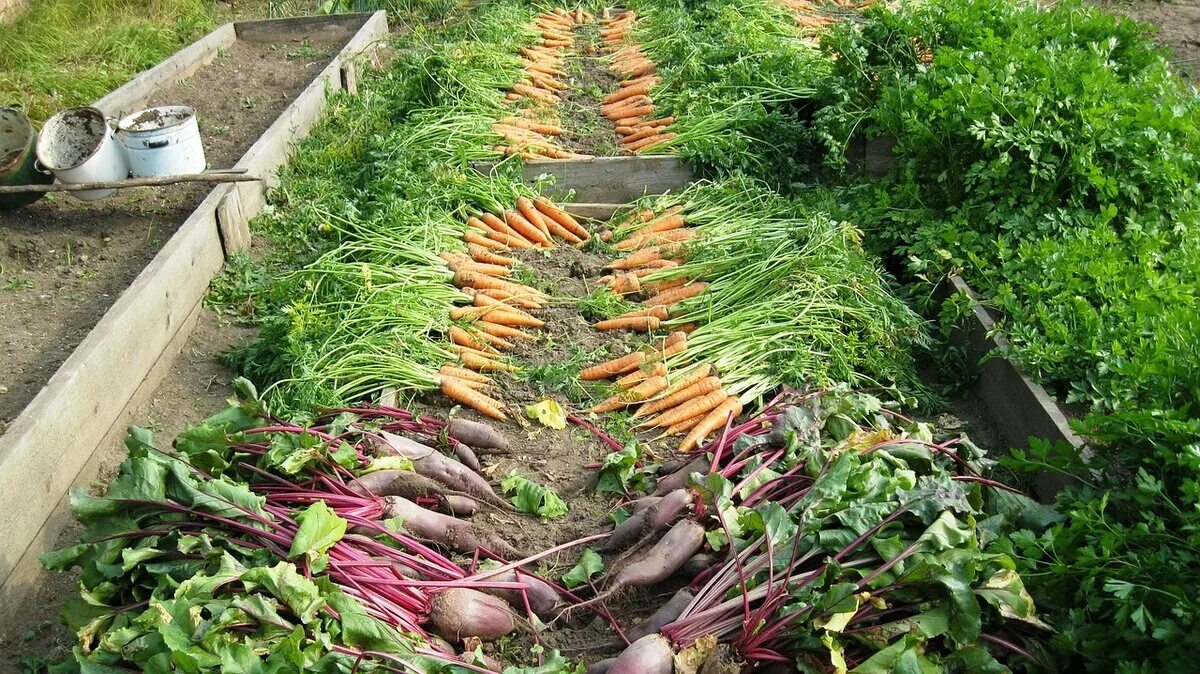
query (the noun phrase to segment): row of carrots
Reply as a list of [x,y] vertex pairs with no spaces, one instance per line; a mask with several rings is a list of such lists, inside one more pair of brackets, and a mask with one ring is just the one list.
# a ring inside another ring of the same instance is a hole
[[553,141],[564,132],[558,123],[556,109],[561,100],[558,94],[569,86],[562,81],[568,74],[561,69],[563,63],[562,52],[574,46],[573,30],[576,25],[593,21],[594,17],[580,9],[570,12],[560,7],[538,15],[533,27],[541,37],[541,43],[520,49],[524,65],[523,76],[505,95],[505,103],[509,105],[522,103],[529,104],[520,111],[520,115],[501,118],[491,129],[505,139],[505,144],[496,145],[493,149],[506,155],[518,155],[527,160],[546,159],[585,158],[590,156],[567,151]]
[[662,430],[660,437],[686,434],[679,446],[680,451],[687,452],[696,449],[707,438],[727,423],[731,414],[734,418],[742,412],[741,400],[723,389],[719,378],[710,364],[701,364],[686,371],[673,382],[669,381],[665,360],[687,350],[687,332],[677,331],[664,338],[657,345],[589,367],[581,371],[580,379],[587,381],[614,379],[619,392],[590,409],[595,414],[636,407],[633,418],[642,420],[634,428]]
[[635,12],[626,11],[613,18],[602,19],[601,37],[611,58],[611,67],[622,78],[618,90],[604,97],[601,114],[613,122],[623,150],[630,153],[640,153],[670,141],[675,134],[667,130],[675,120],[671,117],[657,118],[653,101],[649,95],[650,89],[661,82],[654,63],[645,55],[640,46],[630,41],[630,32],[637,19]]
[[[671,305],[702,293],[708,284],[684,277],[657,282],[643,282],[642,279],[657,271],[677,266],[685,260],[679,254],[683,245],[695,236],[696,231],[686,226],[686,220],[681,207],[675,206],[657,214],[646,208],[632,216],[643,224],[614,246],[618,250],[628,252],[626,256],[610,263],[605,267],[612,272],[599,280],[620,296],[628,296],[640,293],[646,295],[641,308],[613,318],[597,322],[594,326],[601,331],[625,329],[646,332],[657,330],[667,318]],[[611,231],[600,234],[602,238],[610,237]]]
[[847,10],[861,10],[873,4],[876,0],[778,0],[780,4],[791,10],[797,23],[801,28],[815,30],[824,28],[845,18],[843,12]]
[[569,214],[544,198],[531,199],[520,197],[515,207],[501,214],[485,213],[468,219],[464,236],[468,253],[447,252],[440,255],[454,273],[453,283],[472,299],[471,305],[452,309],[449,318],[456,323],[449,328],[450,349],[457,354],[457,362],[445,363],[439,371],[439,384],[444,395],[493,419],[506,420],[503,403],[487,394],[491,381],[486,373],[516,370],[514,366],[501,360],[502,351],[515,349],[517,340],[535,340],[524,328],[540,329],[545,323],[529,312],[542,308],[546,294],[509,278],[516,260],[505,254],[517,249],[554,247],[556,238],[571,244],[580,244],[590,236],[589,231]]

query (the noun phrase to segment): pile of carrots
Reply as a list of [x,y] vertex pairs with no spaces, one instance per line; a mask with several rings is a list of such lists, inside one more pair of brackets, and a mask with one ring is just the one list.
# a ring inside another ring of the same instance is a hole
[[493,131],[505,139],[506,144],[496,145],[493,149],[506,155],[518,155],[527,160],[549,159],[586,158],[591,156],[571,152],[554,143],[554,139],[562,134],[563,130],[555,121],[557,117],[556,109],[561,100],[558,94],[568,87],[560,78],[566,77],[566,72],[560,69],[563,64],[562,51],[574,46],[573,29],[576,25],[594,21],[594,17],[580,9],[570,12],[560,7],[540,14],[533,27],[542,37],[541,43],[520,49],[524,64],[523,77],[511,87],[505,96],[505,104],[528,103],[517,116],[504,117],[492,126]]
[[780,4],[792,10],[797,23],[801,28],[816,32],[843,19],[845,10],[859,11],[873,4],[876,0],[779,0]]
[[514,366],[501,360],[502,351],[516,348],[515,340],[534,340],[534,336],[523,328],[544,328],[544,322],[530,313],[541,308],[547,297],[544,292],[509,279],[516,260],[506,254],[516,249],[553,247],[555,238],[579,245],[590,236],[589,232],[569,214],[544,198],[530,199],[521,196],[514,207],[498,216],[487,212],[468,219],[464,236],[468,253],[447,252],[440,255],[454,273],[453,283],[472,299],[471,305],[451,309],[450,319],[456,323],[449,329],[450,348],[457,356],[457,361],[444,363],[438,374],[441,390],[449,398],[494,419],[505,420],[504,404],[487,394],[491,381],[486,373],[516,370]]
[[630,153],[640,153],[667,143],[674,137],[674,133],[667,130],[675,120],[671,117],[657,118],[655,112],[655,106],[649,94],[650,89],[661,82],[654,65],[643,52],[640,46],[630,41],[630,32],[637,18],[634,12],[626,11],[613,18],[602,19],[601,37],[612,60],[611,68],[622,77],[618,90],[603,98],[602,115],[614,122],[623,150]]
[[585,369],[580,374],[580,380],[590,381],[614,379],[619,392],[592,408],[592,412],[603,413],[636,406],[633,418],[642,420],[634,428],[661,429],[661,437],[687,434],[680,443],[679,451],[693,451],[708,437],[726,424],[731,415],[735,417],[742,412],[742,405],[738,397],[730,394],[722,388],[721,381],[709,364],[699,364],[669,381],[665,360],[687,350],[687,334],[676,330],[656,346],[607,361]]
[[[675,206],[657,214],[647,208],[632,216],[643,224],[614,246],[618,250],[625,251],[629,254],[606,265],[612,273],[599,279],[616,294],[628,296],[640,293],[646,296],[642,303],[644,307],[614,318],[598,322],[594,325],[599,331],[625,329],[646,332],[657,330],[668,317],[670,307],[674,304],[703,292],[708,284],[683,277],[667,281],[643,282],[642,279],[659,270],[676,266],[684,261],[678,255],[683,245],[695,236],[695,230],[687,227],[682,208]],[[606,232],[600,235],[604,238],[612,233]]]

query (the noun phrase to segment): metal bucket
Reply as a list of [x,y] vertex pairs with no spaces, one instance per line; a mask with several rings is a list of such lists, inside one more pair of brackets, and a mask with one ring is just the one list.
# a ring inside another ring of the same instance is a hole
[[[34,149],[37,136],[25,114],[19,108],[0,108],[0,185],[6,186],[47,184],[53,181],[54,177],[51,173],[38,170],[36,166],[36,154]],[[45,195],[41,192],[0,195],[0,210],[16,209],[35,202]]]
[[126,150],[134,177],[152,177],[199,173],[205,171],[206,163],[194,109],[186,106],[163,106],[140,111],[122,118],[117,125],[120,139]]
[[[130,172],[124,147],[117,141],[102,112],[96,108],[82,107],[62,111],[50,118],[43,127],[37,142],[37,157],[42,166],[52,171],[61,182],[68,184],[115,181],[127,178]],[[70,192],[74,197],[87,201],[100,199],[113,194],[115,188]]]

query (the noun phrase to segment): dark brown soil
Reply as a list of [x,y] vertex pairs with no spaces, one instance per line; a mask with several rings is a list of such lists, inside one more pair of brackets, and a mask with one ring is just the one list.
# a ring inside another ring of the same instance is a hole
[[[253,330],[226,323],[211,311],[204,309],[195,328],[175,362],[157,389],[132,415],[132,423],[154,430],[157,446],[168,449],[176,435],[188,425],[198,422],[223,408],[230,391],[228,384],[236,374],[222,366],[218,359],[221,354],[250,339]],[[33,654],[51,661],[67,657],[76,640],[57,615],[67,601],[78,594],[78,572],[60,573],[43,572],[38,594],[29,603],[28,610],[20,612],[12,621],[0,627],[0,672],[21,671],[20,660]],[[127,453],[119,438],[104,451],[99,471],[92,483],[92,492],[99,494],[113,478]],[[77,543],[83,528],[73,520],[60,536],[56,548]]]
[[603,96],[617,89],[618,77],[603,60],[600,51],[599,22],[595,22],[575,27],[576,43],[573,52],[566,60],[565,69],[569,76],[568,80],[569,88],[561,93],[562,102],[559,106],[562,112],[564,133],[558,139],[564,147],[575,152],[597,156],[612,156],[618,154],[615,129],[611,121],[599,114]]
[[[19,413],[210,190],[210,185],[193,184],[160,189],[135,188],[96,202],[82,202],[68,196],[49,197],[18,211],[0,212],[0,315],[5,317],[0,330],[0,432]],[[238,42],[192,77],[159,90],[149,105],[182,104],[196,108],[208,162],[211,167],[231,167],[325,65],[340,44],[310,43],[260,44]]]
[[1169,49],[1173,54],[1172,62],[1182,76],[1195,82],[1200,79],[1200,4],[1194,0],[1094,0],[1094,4],[1114,13],[1125,15],[1158,28],[1157,41]]

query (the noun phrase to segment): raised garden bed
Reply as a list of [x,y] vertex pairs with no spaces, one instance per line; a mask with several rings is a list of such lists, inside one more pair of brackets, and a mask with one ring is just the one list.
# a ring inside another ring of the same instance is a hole
[[[16,294],[0,300],[0,310],[23,319],[10,321],[9,360],[26,373],[19,385],[8,384],[3,417],[16,415],[0,438],[0,484],[5,502],[4,526],[9,535],[0,551],[0,614],[10,615],[36,587],[41,572],[36,556],[53,545],[67,521],[66,489],[89,483],[95,473],[97,448],[124,429],[128,407],[141,391],[153,390],[192,329],[210,279],[220,270],[226,253],[249,245],[248,220],[262,207],[271,172],[287,159],[291,144],[303,137],[322,111],[328,93],[355,87],[355,65],[387,35],[386,14],[369,14],[230,23],[219,28],[96,103],[106,114],[115,115],[148,104],[187,103],[198,110],[211,166],[235,165],[267,180],[209,189],[199,185],[155,194],[139,190],[88,206],[61,198],[0,218],[18,258],[24,253],[30,273],[19,289],[47,305],[5,306]],[[34,251],[43,265],[33,264]]]

